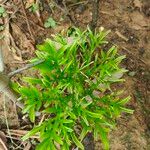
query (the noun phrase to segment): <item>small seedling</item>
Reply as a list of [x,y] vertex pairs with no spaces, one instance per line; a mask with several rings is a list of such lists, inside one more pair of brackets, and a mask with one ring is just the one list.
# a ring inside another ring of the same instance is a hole
[[44,24],[44,27],[47,28],[54,28],[56,25],[56,21],[52,18],[50,16]]
[[[108,42],[104,39],[108,33],[102,30],[96,33],[94,33],[89,29],[83,32],[78,29],[74,29],[65,37],[61,35],[55,35],[52,39],[48,39],[41,45],[37,46],[38,50],[36,52],[37,57],[30,62],[35,62],[41,60],[45,60],[43,63],[35,67],[39,72],[38,77],[26,77],[22,79],[27,84],[18,85],[16,91],[20,94],[25,106],[22,113],[27,113],[30,119],[35,125],[33,129],[23,137],[23,140],[29,139],[31,135],[39,134],[40,142],[35,149],[40,150],[57,150],[58,148],[62,150],[67,150],[76,146],[80,149],[84,149],[82,142],[85,137],[89,132],[93,133],[94,139],[102,141],[105,150],[109,150],[108,132],[113,129],[116,123],[116,118],[118,118],[122,112],[132,113],[132,110],[125,108],[125,104],[129,101],[130,97],[121,98],[121,92],[112,87],[114,84],[124,81],[121,77],[126,70],[120,67],[120,63],[126,56],[120,56],[117,52],[117,48],[114,46],[107,50],[103,50],[102,46]],[[36,112],[39,112],[45,116],[40,124],[36,120]]]
[[30,6],[29,11],[35,13],[39,8],[38,4],[34,3]]
[[4,7],[0,6],[0,17],[5,17],[7,15],[6,11]]
[[4,25],[0,25],[0,31],[3,31],[5,29]]

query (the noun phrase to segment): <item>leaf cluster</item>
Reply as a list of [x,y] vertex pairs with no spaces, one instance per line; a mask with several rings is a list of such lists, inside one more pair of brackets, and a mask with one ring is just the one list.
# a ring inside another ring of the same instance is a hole
[[42,45],[38,45],[36,53],[37,57],[31,61],[34,62],[44,59],[45,61],[41,64],[35,67],[39,72],[38,77],[23,77],[28,86],[20,85],[17,90],[23,99],[25,106],[23,112],[28,114],[31,121],[35,122],[36,111],[46,116],[42,123],[38,123],[28,134],[23,137],[23,141],[27,139],[31,136],[38,133],[41,141],[37,146],[37,150],[57,150],[55,149],[67,150],[75,144],[79,148],[83,150],[84,148],[82,142],[88,132],[92,132],[95,140],[101,140],[104,145],[104,149],[109,149],[108,133],[115,125],[116,118],[123,112],[132,113],[130,109],[125,108],[124,105],[129,101],[130,97],[124,98],[120,98],[121,91],[113,90],[112,85],[115,83],[124,81],[121,77],[126,70],[120,67],[120,62],[126,57],[118,55],[117,48],[113,46],[108,50],[103,50],[102,46],[108,42],[104,39],[108,33],[103,30],[94,33],[89,29],[82,31],[78,29],[74,29],[73,33],[68,31],[67,36],[56,35],[51,39],[47,39]]
[[56,21],[51,17],[50,17],[45,21],[44,26],[46,28],[52,28],[56,27]]
[[4,7],[0,6],[0,18],[3,17],[5,17],[7,15],[6,11]]

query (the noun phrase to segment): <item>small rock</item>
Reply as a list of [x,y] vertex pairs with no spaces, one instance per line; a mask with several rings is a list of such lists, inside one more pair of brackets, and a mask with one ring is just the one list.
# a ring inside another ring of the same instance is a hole
[[94,144],[94,140],[92,134],[93,133],[89,133],[85,138],[83,141],[84,147],[85,145],[85,150],[94,150],[95,145]]
[[143,11],[146,16],[149,17],[150,17],[150,2],[147,0],[144,5],[143,7]]
[[85,5],[81,5],[83,4],[79,5],[76,9],[76,13],[80,14],[84,12],[86,8]]
[[144,47],[140,47],[139,50],[139,55],[143,55],[145,52],[145,51]]
[[132,71],[127,74],[132,77],[135,76],[136,72]]

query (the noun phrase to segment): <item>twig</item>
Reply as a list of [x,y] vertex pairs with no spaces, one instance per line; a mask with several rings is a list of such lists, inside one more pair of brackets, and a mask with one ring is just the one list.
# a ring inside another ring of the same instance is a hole
[[131,55],[134,57],[132,58],[135,58],[142,62],[142,63],[147,64],[146,62],[139,58],[136,57],[138,56],[136,56],[126,48],[122,46],[120,47],[122,48]]
[[25,64],[29,61],[25,60],[27,61],[13,61],[9,63],[11,64]]
[[65,1],[63,1],[63,4],[65,9],[64,9],[66,13],[66,15],[75,26],[79,26],[77,24],[77,22],[75,22],[70,14],[68,9],[67,8]]
[[3,72],[4,70],[4,65],[2,52],[2,45],[1,43],[0,50],[0,72]]
[[[26,135],[29,131],[23,130],[12,130],[11,128],[10,133],[11,135],[16,136],[20,136],[18,137]],[[29,137],[32,138],[39,139],[39,137],[36,133],[36,135]]]
[[27,64],[25,67],[21,68],[9,73],[8,76],[10,78],[15,75],[23,71],[33,67],[44,62],[46,60],[40,60],[31,64]]
[[[41,30],[45,30],[46,29],[42,26],[36,23],[32,20],[30,20],[28,21],[34,25],[38,26]],[[27,17],[22,16],[24,15],[18,14],[18,16],[24,18],[25,19]]]
[[53,1],[54,5],[64,13],[70,20],[74,26],[78,26],[77,21],[76,23],[70,14],[67,8],[65,3],[63,1],[64,8],[60,7],[57,3]]
[[14,143],[11,137],[10,131],[8,123],[6,109],[6,105],[5,94],[3,94],[3,99],[2,97],[3,101],[4,113],[6,124],[7,129],[8,133],[8,134],[10,138],[11,143]]
[[69,7],[73,7],[77,5],[84,4],[84,5],[88,3],[88,1],[81,1],[79,2],[78,2],[74,4],[69,5]]
[[8,150],[2,139],[0,137],[0,145],[2,145],[2,149],[4,150]]
[[98,16],[99,10],[99,4],[100,0],[92,0],[92,6],[93,4],[92,13],[92,20],[90,24],[91,30],[94,31],[95,31],[95,29],[97,25]]
[[[35,11],[37,12],[35,12],[37,16],[39,22],[42,27],[43,25],[43,21],[40,14],[40,9],[39,9],[37,10]],[[39,8],[40,6],[39,7],[40,0],[36,0],[36,2],[35,2],[38,7]]]
[[25,7],[23,0],[21,0],[21,2],[23,10],[25,16],[28,29],[31,37],[33,41],[34,43],[35,41],[35,40],[31,30],[30,26],[26,12]]
[[6,23],[5,22],[5,27],[7,25],[14,15],[18,12],[21,7],[21,5],[17,7],[17,8],[11,15],[8,19]]
[[5,0],[1,3],[3,4],[0,4],[1,5],[5,4],[8,0]]

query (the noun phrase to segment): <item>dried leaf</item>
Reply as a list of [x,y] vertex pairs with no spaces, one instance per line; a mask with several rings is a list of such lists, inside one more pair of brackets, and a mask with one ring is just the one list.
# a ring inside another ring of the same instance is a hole
[[139,8],[140,8],[141,11],[142,7],[142,2],[139,0],[135,0],[133,1],[134,7]]
[[131,14],[132,24],[133,25],[134,25],[142,27],[147,27],[149,24],[146,18],[139,12],[134,12]]

